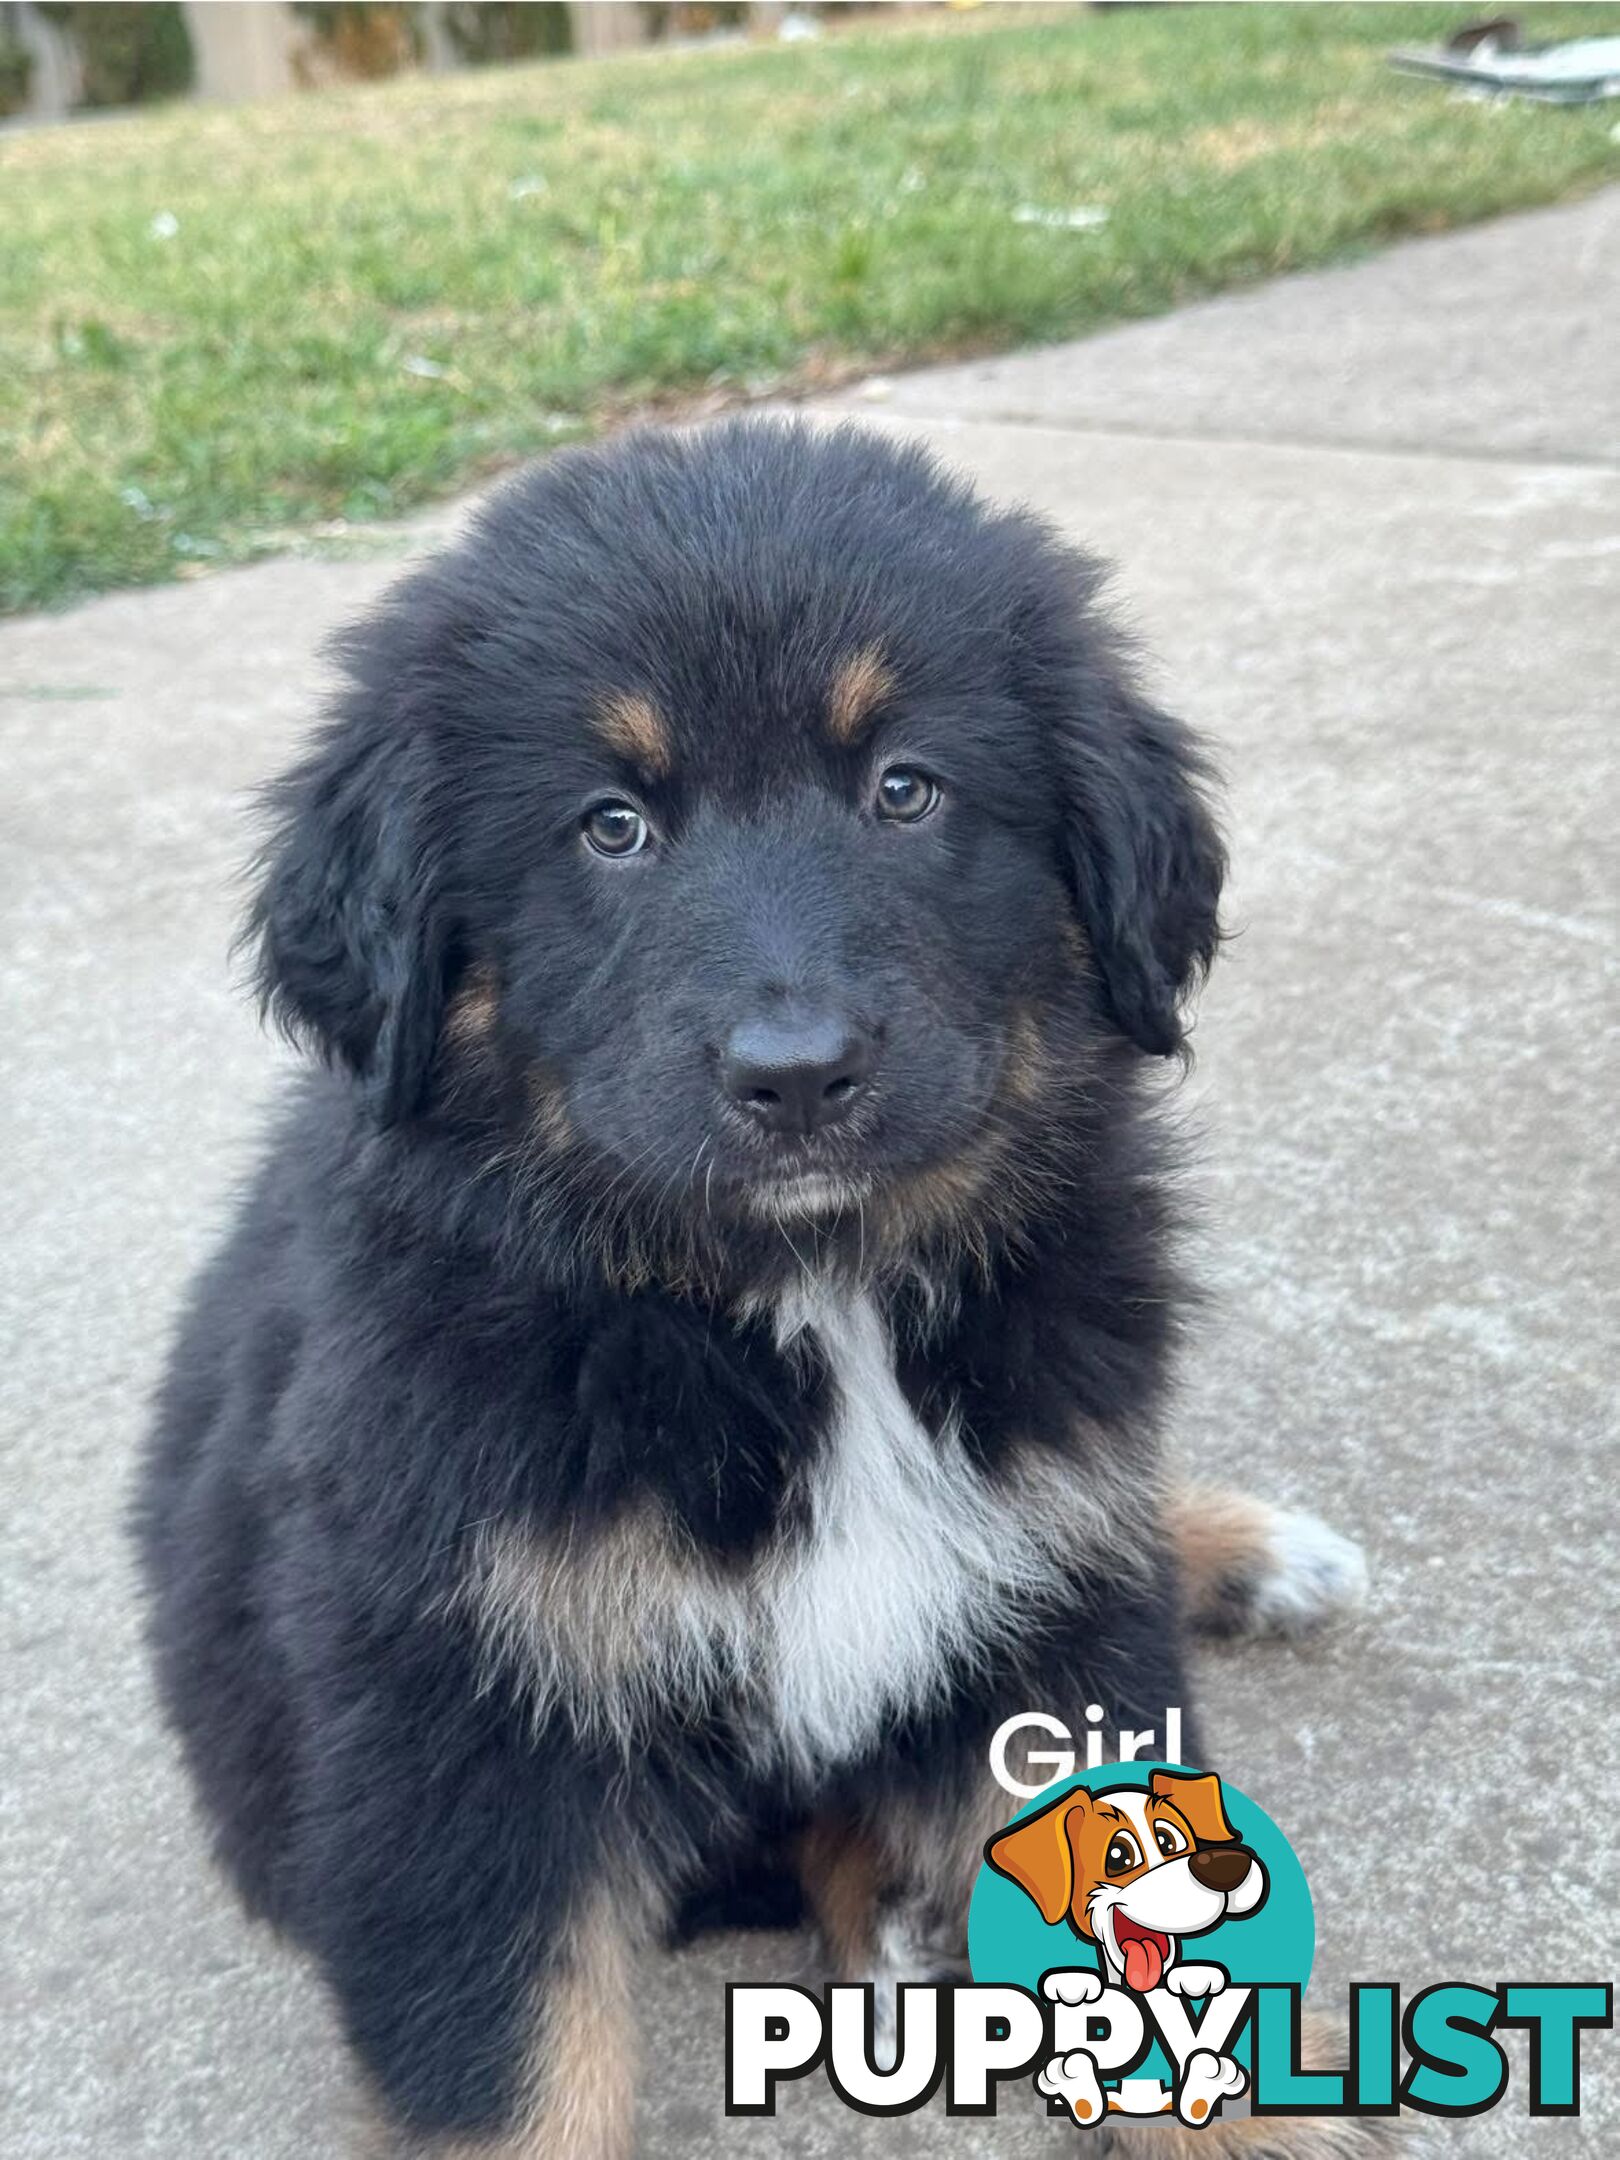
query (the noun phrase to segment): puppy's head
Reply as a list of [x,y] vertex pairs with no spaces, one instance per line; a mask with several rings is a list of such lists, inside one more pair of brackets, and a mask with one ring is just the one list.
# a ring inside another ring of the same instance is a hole
[[1075,1933],[1097,1944],[1108,1967],[1142,1993],[1158,1985],[1177,1941],[1258,1909],[1267,1888],[1263,1865],[1239,1841],[1226,1816],[1220,1781],[1215,1775],[1153,1772],[1147,1789],[1124,1786],[1102,1793],[1072,1791],[991,1841],[986,1858],[1036,1902],[1049,1926],[1066,1919]]
[[264,995],[283,1021],[354,1075],[381,1123],[448,1115],[469,1092],[572,1188],[689,1228],[972,1211],[1062,1129],[1093,1075],[1125,1045],[1162,1056],[1182,1046],[1181,1001],[1214,952],[1222,856],[1188,733],[1138,694],[1092,604],[1097,574],[1030,518],[990,510],[917,451],[860,434],[751,423],[561,455],[509,485],[459,546],[414,575],[339,648],[350,684],[316,753],[283,784],[256,922]]

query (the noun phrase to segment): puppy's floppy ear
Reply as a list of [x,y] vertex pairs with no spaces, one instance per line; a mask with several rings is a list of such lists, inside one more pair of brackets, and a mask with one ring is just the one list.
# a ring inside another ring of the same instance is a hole
[[1212,770],[1187,727],[1143,698],[1128,679],[1118,652],[1105,646],[1080,674],[1061,738],[1069,805],[1067,839],[1071,878],[1110,1010],[1123,1032],[1149,1053],[1169,1056],[1183,1048],[1180,1001],[1209,968],[1219,940],[1218,905],[1226,864],[1224,848],[1204,794]]
[[358,1077],[379,1124],[398,1122],[419,1107],[436,1046],[445,999],[447,959],[437,863],[430,844],[432,775],[429,746],[393,716],[379,693],[360,690],[308,758],[268,792],[274,833],[261,858],[265,876],[244,935],[258,944],[256,974],[261,1003],[286,1032]]
[[1198,1774],[1155,1771],[1150,1778],[1150,1789],[1155,1796],[1173,1803],[1188,1823],[1200,1845],[1237,1842],[1237,1835],[1227,1819],[1219,1776],[1212,1774]]
[[990,1864],[1020,1887],[1037,1904],[1047,1925],[1055,1925],[1068,1914],[1074,1894],[1075,1870],[1069,1819],[1083,1814],[1090,1803],[1083,1792],[1071,1792],[991,1840],[985,1851]]

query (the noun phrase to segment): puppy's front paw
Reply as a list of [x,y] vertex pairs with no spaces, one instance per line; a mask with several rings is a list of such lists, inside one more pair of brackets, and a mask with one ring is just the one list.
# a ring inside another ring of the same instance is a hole
[[1094,2059],[1088,2054],[1078,2050],[1063,2056],[1055,2056],[1037,2073],[1036,2086],[1044,2095],[1064,2101],[1077,2124],[1088,2125],[1100,2122],[1107,2110]]
[[1206,2049],[1197,2049],[1188,2058],[1177,2096],[1177,2112],[1183,2122],[1197,2127],[1208,2120],[1222,2098],[1240,2096],[1248,2086],[1247,2074],[1235,2060]]
[[1250,1624],[1251,1632],[1293,1638],[1308,1634],[1362,1605],[1368,1591],[1368,1570],[1361,1548],[1310,1513],[1273,1510],[1264,1563],[1251,1594]]
[[1367,1592],[1367,1567],[1361,1548],[1310,1513],[1276,1508],[1242,1493],[1192,1486],[1174,1495],[1169,1520],[1181,1568],[1189,1620],[1214,1635],[1299,1639],[1360,1606]]
[[1168,1991],[1182,1998],[1199,1999],[1221,1993],[1228,1984],[1228,1976],[1222,1967],[1210,1964],[1180,1964],[1163,1973],[1162,1984]]

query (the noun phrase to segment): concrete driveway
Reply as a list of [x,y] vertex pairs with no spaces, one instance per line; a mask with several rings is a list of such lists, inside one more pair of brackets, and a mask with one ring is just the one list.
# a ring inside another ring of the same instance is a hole
[[[1615,623],[1620,567],[1619,195],[1613,193],[1040,354],[915,376],[843,401],[878,425],[920,433],[999,496],[1030,500],[1120,562],[1119,594],[1158,654],[1165,693],[1215,735],[1231,777],[1235,941],[1204,1003],[1189,1099],[1208,1135],[1206,1271],[1218,1294],[1179,1411],[1180,1447],[1200,1467],[1316,1508],[1366,1542],[1375,1588],[1362,1617],[1305,1654],[1250,1649],[1198,1661],[1221,1766],[1292,1832],[1318,1904],[1317,2000],[1340,2009],[1349,1979],[1612,1978],[1620,1897],[1612,1421],[1616,1213],[1614,1075]],[[316,705],[319,638],[375,594],[433,521],[360,561],[293,560],[0,627],[4,957],[4,1497],[4,2151],[18,2160],[197,2155],[316,2160],[337,2152],[350,2087],[321,1993],[297,1965],[240,1923],[210,1872],[144,1678],[120,1519],[133,1451],[175,1299],[227,1210],[279,1063],[230,980],[246,790],[281,764]],[[997,2123],[858,2119],[809,2086],[787,2094],[778,2122],[726,2123],[719,2107],[722,1981],[795,1973],[790,1941],[712,1942],[649,1977],[648,2151],[664,2157],[1034,2153],[1068,2134],[1019,2106]],[[1448,2153],[1598,2155],[1620,2150],[1619,2041],[1592,2035],[1580,2122],[1525,2120],[1522,2072],[1500,2110],[1441,2134]]]

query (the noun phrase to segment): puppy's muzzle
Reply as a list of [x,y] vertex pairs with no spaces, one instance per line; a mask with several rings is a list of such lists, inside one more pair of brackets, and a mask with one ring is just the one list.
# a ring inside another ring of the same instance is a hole
[[1202,1887],[1227,1896],[1237,1889],[1246,1878],[1253,1863],[1251,1854],[1240,1846],[1201,1847],[1190,1856],[1188,1866],[1195,1881]]

